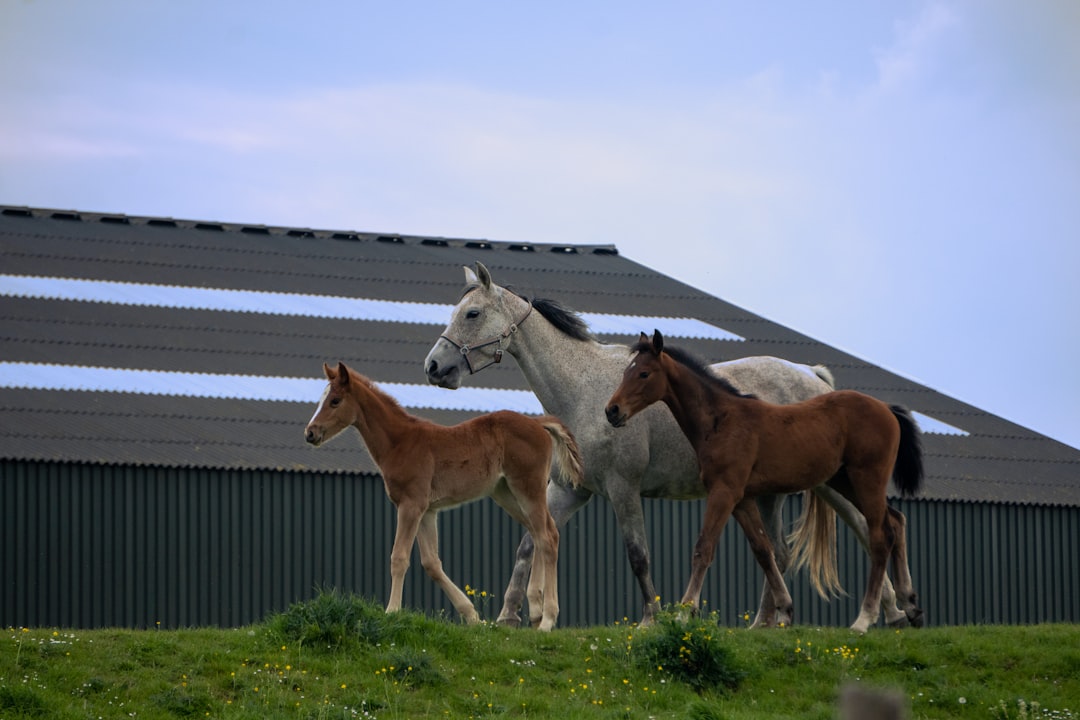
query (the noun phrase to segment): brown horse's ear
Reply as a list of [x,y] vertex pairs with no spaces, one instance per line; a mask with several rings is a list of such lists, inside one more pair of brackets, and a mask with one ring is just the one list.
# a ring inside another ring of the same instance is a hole
[[477,261],[475,263],[477,277],[482,287],[486,290],[490,289],[492,285],[492,279],[489,271],[481,262]]
[[323,367],[326,378],[331,381],[335,380],[336,375],[336,371],[330,367],[325,361]]
[[658,329],[654,329],[654,335],[652,341],[653,349],[658,356],[663,350],[663,337]]
[[349,386],[349,371],[347,367],[343,362],[339,361],[337,372],[337,381],[344,386]]
[[640,343],[644,344],[649,342],[649,338],[648,337],[644,332],[640,332],[639,337],[639,343]]

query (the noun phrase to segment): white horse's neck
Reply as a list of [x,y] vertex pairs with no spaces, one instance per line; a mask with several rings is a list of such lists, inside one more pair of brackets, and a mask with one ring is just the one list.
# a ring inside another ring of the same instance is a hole
[[[569,336],[557,328],[538,311],[534,310],[519,327],[507,350],[517,361],[530,387],[548,413],[556,415],[571,423],[575,416],[582,413],[595,414],[602,419],[603,404],[614,389],[628,358],[627,348],[600,344],[593,340],[580,340]],[[522,304],[518,316],[523,313],[525,300],[519,300]]]

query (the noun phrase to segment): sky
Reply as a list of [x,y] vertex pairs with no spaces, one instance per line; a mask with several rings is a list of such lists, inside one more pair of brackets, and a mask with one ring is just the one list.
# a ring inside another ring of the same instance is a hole
[[622,255],[856,356],[1073,446],[1080,447],[1080,321],[1080,42],[1080,4],[1072,0],[966,0],[869,2],[480,2],[211,2],[204,0],[0,0],[0,204],[229,222],[545,243],[614,244]]

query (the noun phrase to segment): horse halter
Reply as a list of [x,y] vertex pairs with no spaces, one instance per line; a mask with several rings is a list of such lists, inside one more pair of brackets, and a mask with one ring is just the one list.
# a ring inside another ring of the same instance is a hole
[[[503,354],[503,343],[518,331],[519,327],[528,317],[531,313],[533,308],[529,301],[527,309],[522,317],[516,322],[512,322],[506,330],[495,336],[472,345],[458,343],[446,335],[440,335],[440,338],[445,340],[459,350],[469,368],[470,374],[474,374],[490,366],[501,362]],[[492,345],[497,345],[491,360],[475,368],[470,357],[471,352]]]

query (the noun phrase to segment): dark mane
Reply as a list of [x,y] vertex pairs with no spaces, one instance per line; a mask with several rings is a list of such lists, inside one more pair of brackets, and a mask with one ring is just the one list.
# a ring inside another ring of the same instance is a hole
[[[662,351],[674,360],[690,370],[707,384],[739,397],[752,398],[757,396],[742,393],[726,379],[717,376],[709,370],[706,363],[683,348],[670,346],[665,343]],[[639,341],[631,347],[631,352],[652,352],[652,346],[651,341]]]
[[583,341],[596,341],[586,324],[577,313],[554,300],[537,298],[531,301],[532,307],[559,330],[572,338]]

